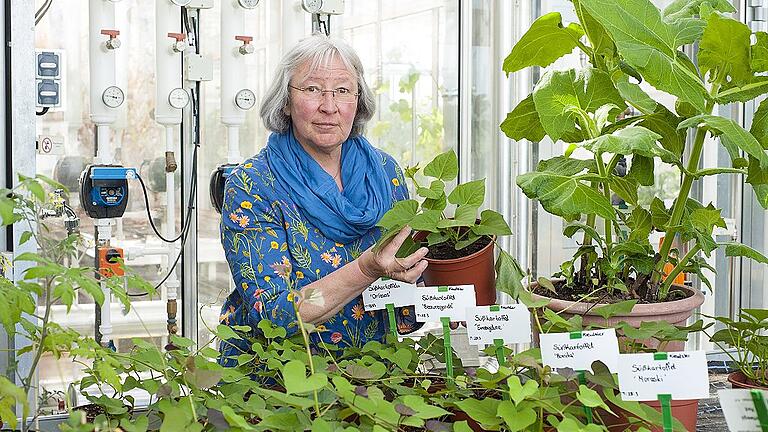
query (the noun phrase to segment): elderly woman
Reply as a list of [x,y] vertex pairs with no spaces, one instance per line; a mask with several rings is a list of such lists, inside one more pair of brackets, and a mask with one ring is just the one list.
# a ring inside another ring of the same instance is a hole
[[[266,148],[234,170],[226,183],[221,226],[222,241],[235,283],[235,290],[227,297],[220,319],[223,324],[256,326],[263,318],[285,328],[289,335],[298,330],[296,307],[302,320],[316,325],[321,334],[313,334],[313,344],[322,341],[341,346],[361,346],[370,340],[383,340],[387,327],[386,311],[364,311],[361,292],[381,276],[414,283],[426,268],[425,247],[405,258],[396,258],[395,253],[411,231],[406,228],[377,254],[370,248],[381,234],[375,225],[393,203],[408,197],[401,170],[393,158],[372,146],[361,134],[375,111],[374,97],[365,80],[361,61],[354,51],[343,42],[317,34],[303,40],[282,58],[273,82],[263,100],[260,113],[266,127],[271,133]],[[397,310],[398,329],[405,334],[416,326],[412,309]],[[222,345],[222,357],[236,356],[249,348],[226,340]],[[310,292],[309,301],[298,301],[294,292]]]

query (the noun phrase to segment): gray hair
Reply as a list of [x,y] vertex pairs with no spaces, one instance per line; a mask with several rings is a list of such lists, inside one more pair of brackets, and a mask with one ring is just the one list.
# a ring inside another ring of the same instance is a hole
[[365,81],[362,63],[359,57],[351,47],[340,39],[332,38],[320,33],[316,33],[302,40],[285,55],[277,67],[274,79],[263,98],[260,108],[260,115],[266,128],[272,132],[283,133],[287,131],[291,124],[291,119],[283,110],[289,103],[290,95],[288,86],[296,71],[307,62],[310,62],[310,72],[326,64],[336,56],[340,58],[350,72],[356,76],[359,93],[356,113],[350,134],[351,138],[362,134],[367,123],[373,116],[375,112],[375,99],[373,93]]

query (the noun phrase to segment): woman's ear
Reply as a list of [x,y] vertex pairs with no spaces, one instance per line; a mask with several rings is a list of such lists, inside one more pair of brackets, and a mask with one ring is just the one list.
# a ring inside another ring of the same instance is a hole
[[283,108],[282,110],[285,115],[289,117],[290,117],[290,102],[288,102]]

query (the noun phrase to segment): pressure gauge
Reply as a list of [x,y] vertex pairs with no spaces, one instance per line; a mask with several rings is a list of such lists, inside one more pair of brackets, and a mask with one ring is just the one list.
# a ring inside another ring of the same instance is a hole
[[322,0],[302,0],[302,8],[309,13],[317,13],[319,12],[321,8],[323,3]]
[[168,100],[169,104],[174,108],[181,109],[187,106],[190,100],[189,94],[185,89],[181,88],[175,88],[169,93]]
[[249,110],[254,107],[256,100],[254,92],[249,89],[243,89],[238,91],[235,97],[235,103],[240,109],[245,110]]
[[172,3],[179,6],[183,7],[188,5],[191,1],[192,0],[171,0]]
[[115,86],[108,86],[104,91],[102,95],[102,100],[104,104],[108,107],[112,108],[116,108],[122,105],[125,99],[124,93],[119,87]]
[[239,5],[243,8],[248,9],[252,9],[256,8],[259,2],[259,0],[238,0]]

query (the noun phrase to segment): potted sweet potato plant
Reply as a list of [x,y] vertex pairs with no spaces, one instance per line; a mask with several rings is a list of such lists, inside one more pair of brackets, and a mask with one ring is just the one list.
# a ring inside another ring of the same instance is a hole
[[[768,260],[763,254],[739,243],[718,243],[713,236],[714,227],[726,227],[719,208],[710,203],[700,203],[691,196],[692,185],[711,175],[731,175],[749,184],[763,208],[768,205],[768,103],[761,103],[749,132],[729,118],[715,115],[715,105],[748,101],[768,92],[768,78],[760,74],[768,70],[768,33],[757,32],[757,43],[752,45],[750,28],[726,15],[734,10],[728,2],[674,2],[662,12],[649,0],[573,0],[578,22],[564,26],[558,13],[550,13],[537,19],[514,47],[502,66],[508,74],[533,66],[545,67],[577,48],[583,52],[589,64],[582,68],[546,71],[529,96],[519,102],[500,127],[513,140],[567,142],[565,153],[540,162],[534,171],[517,177],[517,185],[546,211],[565,220],[564,235],[577,239],[580,245],[572,258],[562,264],[553,283],[533,284],[530,291],[550,300],[548,308],[584,315],[584,322],[607,320],[594,312],[602,305],[622,302],[623,307],[613,311],[606,324],[663,320],[673,324],[682,325],[704,300],[700,291],[672,283],[680,273],[696,274],[704,284],[710,285],[702,269],[714,270],[702,258],[722,246],[727,256],[750,258],[766,264]],[[657,197],[647,206],[638,201],[638,188],[655,184],[654,165],[667,163],[680,169],[679,191],[670,209]],[[730,166],[701,168],[702,153],[707,136],[723,146],[731,158]],[[638,84],[643,81],[677,98],[674,112],[651,97]],[[664,240],[658,253],[648,239],[652,231],[664,232]],[[700,48],[696,64],[682,50],[683,46],[695,44]],[[611,204],[613,194],[626,201],[627,210]],[[616,168],[622,158],[629,160],[625,177]],[[583,160],[571,157],[576,148],[592,157]],[[676,237],[682,247],[674,247]]]
[[[485,195],[485,180],[481,179],[457,185],[452,191],[446,192],[446,183],[455,180],[458,175],[458,160],[455,151],[451,150],[437,156],[422,169],[417,166],[405,169],[405,175],[413,184],[415,190],[421,201],[413,199],[398,201],[377,224],[384,231],[376,247],[386,243],[405,226],[409,226],[417,233],[400,249],[399,254],[404,256],[422,246],[427,246],[430,250],[426,257],[429,265],[423,275],[426,284],[430,286],[472,284],[475,288],[477,305],[488,305],[496,303],[496,288],[509,293],[519,291],[524,275],[515,260],[499,247],[499,258],[494,260],[494,246],[498,237],[511,234],[511,230],[501,214],[489,209],[479,211],[483,204]],[[421,184],[416,176],[419,171],[430,180],[430,184]]]
[[738,321],[725,317],[712,317],[725,326],[711,335],[710,340],[719,346],[730,358],[737,370],[728,375],[728,380],[734,388],[757,389],[768,390],[768,337],[764,334],[768,326],[768,309],[741,309]]

